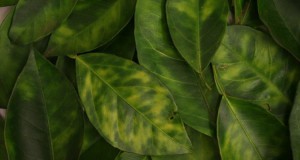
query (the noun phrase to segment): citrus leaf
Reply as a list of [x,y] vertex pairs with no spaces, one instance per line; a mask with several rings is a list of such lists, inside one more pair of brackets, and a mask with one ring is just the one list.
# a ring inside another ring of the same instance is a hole
[[45,54],[48,55],[60,55],[75,54],[92,50],[98,47],[103,45],[112,39],[116,34],[120,32],[123,27],[129,22],[134,12],[136,0],[90,0],[88,1],[78,1],[78,2],[69,18],[53,33],[50,39],[48,48]]
[[17,4],[18,0],[1,0],[0,3],[0,7],[9,6],[11,6]]
[[168,0],[166,8],[167,10],[167,20],[173,42],[180,53],[192,68],[200,74],[208,65],[215,52],[219,46],[225,31],[227,19],[228,10],[227,1],[221,0]]
[[39,40],[48,35],[62,23],[69,15],[76,4],[77,0],[63,0],[65,1],[57,0],[44,1],[36,0],[19,0],[17,4],[12,23],[9,34],[10,39],[15,42],[21,44],[29,44],[35,41]]
[[32,51],[24,68],[19,76],[10,99],[7,112],[5,132],[5,140],[9,158],[12,159],[26,159],[30,160],[35,159],[51,160],[56,159],[78,159],[82,139],[83,121],[81,107],[75,90],[69,81],[50,63],[39,54],[39,53]]
[[216,141],[210,137],[207,136],[192,129],[187,127],[187,131],[193,145],[193,149],[191,153],[187,154],[176,155],[166,156],[151,156],[152,160],[216,160],[220,159],[218,147]]
[[108,143],[106,142],[104,138],[101,137],[97,131],[89,121],[86,116],[84,126],[84,137],[79,160],[91,160],[96,158],[97,157],[100,159],[110,160],[114,159],[119,152],[119,150],[113,147]]
[[29,52],[29,51],[28,47],[24,46],[18,46],[11,43],[7,35],[10,26],[13,13],[13,11],[10,11],[9,15],[7,15],[7,16],[3,22],[0,27],[0,51],[1,49],[0,56],[0,65],[1,63],[0,72],[0,108],[6,108],[10,96],[16,80],[18,76],[26,62]]
[[258,9],[260,18],[268,28],[273,38],[283,47],[291,53],[296,57],[299,62],[300,60],[300,20],[298,16],[300,13],[300,2],[296,0],[258,0]]
[[217,126],[219,145],[221,153],[222,160],[254,160],[258,159],[262,160],[273,159],[291,159],[291,154],[289,141],[288,128],[286,127],[271,114],[259,106],[245,101],[239,100],[233,98],[223,97],[221,102],[220,107]]
[[256,27],[262,25],[262,22],[258,19],[257,2],[256,0],[236,0],[234,1],[235,19],[235,24],[239,24],[251,26]]
[[78,56],[76,59],[77,80],[79,93],[89,119],[101,135],[112,145],[124,151],[147,155],[159,155],[179,153],[186,153],[190,151],[190,142],[186,133],[180,117],[176,114],[177,108],[168,90],[152,75],[144,69],[131,61],[107,54],[91,53]]
[[300,130],[299,126],[300,122],[300,84],[299,82],[295,100],[292,111],[291,112],[289,122],[290,132],[291,140],[291,144],[293,152],[293,156],[295,160],[298,159],[300,159]]
[[0,159],[3,160],[8,160],[6,148],[4,142],[4,129],[5,121],[1,116],[0,114]]
[[150,158],[148,156],[135,154],[136,153],[123,152],[119,154],[114,160],[150,160]]
[[227,95],[247,100],[260,105],[269,110],[281,119],[285,121],[291,109],[291,99],[290,92],[299,79],[299,64],[297,64],[293,58],[282,49],[265,34],[245,26],[229,26],[222,43],[215,56],[212,62],[214,64],[215,72],[215,78],[218,84],[221,89],[221,93]]
[[135,34],[137,49],[139,63],[152,72],[166,85],[171,92],[178,107],[178,111],[184,122],[198,131],[211,136],[213,133],[214,128],[210,122],[210,114],[214,115],[218,101],[217,100],[219,96],[215,87],[211,74],[211,70],[207,69],[204,74],[205,74],[207,79],[205,81],[209,82],[211,90],[207,88],[203,81],[200,78],[199,74],[193,71],[193,69],[182,59],[180,55],[174,47],[168,31],[165,14],[165,0],[141,0],[137,2],[135,21]]
[[56,65],[55,63],[57,69],[63,73],[64,73],[67,78],[71,81],[74,86],[77,86],[76,79],[76,73],[75,64],[75,60],[65,56],[58,56],[56,61]]

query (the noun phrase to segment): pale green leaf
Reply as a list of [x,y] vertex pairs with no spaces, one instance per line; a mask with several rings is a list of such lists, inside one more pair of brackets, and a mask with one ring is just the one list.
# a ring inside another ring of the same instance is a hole
[[167,3],[166,9],[168,25],[170,30],[171,36],[174,43],[179,52],[193,69],[199,73],[201,73],[209,64],[212,57],[219,46],[225,31],[227,19],[228,9],[227,1],[223,0],[168,0]]
[[181,119],[177,113],[177,107],[174,102],[172,97],[166,87],[152,75],[142,67],[130,61],[113,55],[96,53],[80,55],[76,59],[77,80],[79,93],[89,119],[101,135],[112,145],[124,151],[140,154],[162,155],[178,153],[186,153],[190,151],[190,143]]
[[123,27],[129,22],[134,12],[136,0],[89,0],[87,1],[80,1],[79,0],[72,13],[64,23],[53,33],[49,42],[48,48],[45,54],[48,55],[62,55],[75,54],[89,51],[103,45],[112,39],[116,34],[120,32]]
[[12,160],[26,160],[41,159],[46,160],[61,159],[77,159],[78,157],[82,141],[83,129],[83,121],[81,105],[80,105],[77,94],[74,88],[68,80],[49,62],[36,52],[31,52],[26,65],[20,74],[16,83],[9,102],[6,118],[5,135],[5,140],[9,158]]
[[[174,47],[168,31],[165,14],[165,0],[140,0],[137,4],[135,19],[135,34],[137,49],[139,63],[155,74],[168,88],[170,90],[179,109],[178,111],[184,122],[188,125],[201,132],[210,136],[214,134],[214,119],[219,96],[216,90],[212,77],[211,70],[207,69],[203,74],[206,76],[205,83],[200,77],[198,73],[194,72],[190,66],[186,63]],[[205,84],[209,85],[209,89]]]
[[291,159],[291,151],[289,141],[288,128],[283,125],[280,121],[271,114],[259,106],[246,101],[238,100],[233,98],[223,97],[220,106],[217,128],[219,145],[221,153],[222,160],[258,160],[281,159]]

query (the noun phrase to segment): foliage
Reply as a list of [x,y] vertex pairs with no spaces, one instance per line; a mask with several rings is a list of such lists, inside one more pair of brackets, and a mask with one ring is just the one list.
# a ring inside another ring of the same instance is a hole
[[0,0],[0,7],[9,6],[7,14],[0,12],[1,16],[5,18],[0,27],[0,160],[31,160],[35,159],[52,160],[90,160],[94,159],[137,160],[231,160],[300,159],[299,126],[300,108],[300,20],[298,16],[300,12],[300,3],[295,0],[107,0],[52,0],[45,2],[37,0]]

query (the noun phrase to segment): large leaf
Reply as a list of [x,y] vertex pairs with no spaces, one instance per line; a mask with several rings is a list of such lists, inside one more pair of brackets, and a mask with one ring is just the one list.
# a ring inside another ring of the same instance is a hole
[[111,146],[110,144],[106,142],[104,138],[102,138],[95,128],[93,126],[86,117],[85,119],[84,128],[84,137],[79,160],[89,160],[96,159],[111,160],[115,158],[118,155],[119,151],[119,150]]
[[2,160],[6,160],[8,159],[7,154],[6,148],[4,142],[4,126],[5,122],[3,118],[2,118],[0,114],[0,159]]
[[117,57],[113,55],[94,53],[78,56],[76,59],[77,80],[79,93],[89,119],[94,126],[109,143],[122,150],[139,154],[164,155],[164,154],[185,153],[190,152],[190,142],[185,131],[183,124],[179,116],[176,114],[177,108],[169,92],[156,78],[144,69],[131,61]]
[[135,154],[136,153],[122,152],[113,160],[149,160],[150,158],[148,156]]
[[229,98],[223,97],[220,107],[217,126],[219,145],[221,153],[222,160],[252,160],[283,159],[291,159],[291,154],[289,141],[288,128],[286,127],[271,114],[259,106],[245,101],[239,100],[233,98]]
[[82,142],[83,128],[83,121],[81,107],[75,90],[69,81],[50,63],[38,53],[31,52],[26,65],[18,78],[9,103],[6,117],[5,138],[8,154],[10,159],[23,160],[41,159],[45,160],[62,159],[78,159],[80,148]]
[[152,156],[152,160],[216,160],[220,159],[219,154],[217,143],[214,139],[196,131],[190,128],[187,128],[188,133],[193,145],[193,148],[192,153],[186,154],[177,155],[165,156]]
[[226,28],[227,16],[228,8],[226,0],[168,0],[166,8],[167,8],[167,18],[168,24],[172,38],[176,47],[180,53],[193,69],[199,73],[201,73],[208,65],[215,52],[219,46]]
[[299,128],[300,120],[300,84],[299,82],[297,91],[293,108],[290,115],[289,123],[291,139],[291,144],[293,152],[293,156],[295,160],[298,159],[300,159],[300,126]]
[[261,32],[257,31],[245,26],[229,26],[227,32],[220,47],[215,56],[213,62],[215,70],[215,77],[222,94],[236,97],[254,102],[270,110],[280,118],[286,120],[290,110],[292,102],[291,101],[290,91],[294,86],[299,78],[299,66],[289,54],[278,46],[277,46],[275,42],[266,35]]
[[137,4],[135,20],[135,34],[139,63],[152,72],[156,74],[161,81],[169,88],[179,109],[179,113],[183,120],[186,124],[203,133],[209,135],[213,135],[214,128],[210,123],[210,118],[209,114],[214,115],[215,111],[214,111],[217,105],[218,94],[211,76],[211,70],[207,69],[205,74],[210,86],[210,89],[206,87],[204,83],[200,79],[198,73],[194,72],[190,66],[183,60],[173,45],[167,27],[165,13],[165,0],[140,0]]
[[11,10],[11,12],[6,18],[3,22],[0,28],[0,65],[1,63],[0,72],[0,107],[6,108],[11,92],[13,88],[18,75],[21,71],[26,62],[28,56],[29,50],[27,47],[17,46],[11,43],[7,35],[11,21],[13,12]]
[[273,38],[283,47],[291,53],[300,61],[300,17],[299,19],[300,11],[300,1],[294,0],[258,0],[258,7],[259,15],[261,19],[269,29]]
[[18,0],[1,0],[0,3],[0,7],[7,6],[9,6],[17,4]]
[[24,44],[29,44],[32,42],[39,40],[48,35],[62,23],[69,15],[76,4],[77,0],[51,0],[47,1],[35,0],[19,0],[17,4],[9,34],[10,37],[14,42]]
[[132,16],[134,11],[136,0],[90,0],[86,1],[78,1],[78,2],[69,18],[55,31],[51,37],[48,48],[45,55],[59,55],[74,54],[89,51],[94,49],[106,43],[110,40],[128,23]]

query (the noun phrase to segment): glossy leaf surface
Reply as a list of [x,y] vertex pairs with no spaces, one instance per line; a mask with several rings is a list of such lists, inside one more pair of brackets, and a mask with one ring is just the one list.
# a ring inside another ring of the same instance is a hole
[[299,128],[300,120],[300,84],[299,82],[297,91],[293,108],[290,115],[289,123],[291,139],[291,144],[293,152],[293,156],[295,160],[298,159],[300,159],[300,126]]
[[136,153],[123,152],[119,154],[114,160],[150,160],[150,158],[148,156],[135,154]]
[[137,4],[135,20],[135,35],[138,55],[139,63],[155,74],[170,90],[179,109],[179,113],[183,120],[186,124],[207,135],[213,135],[213,129],[209,121],[210,119],[210,114],[214,115],[214,109],[218,102],[218,95],[209,69],[205,73],[211,89],[210,91],[200,79],[199,74],[193,71],[191,67],[187,64],[174,47],[168,31],[165,14],[165,0],[140,0]]
[[144,69],[131,61],[107,54],[92,53],[79,56],[76,58],[77,78],[79,93],[90,121],[106,140],[114,146],[124,151],[141,154],[161,155],[179,153],[186,153],[190,151],[190,142],[185,131],[183,124],[179,116],[176,114],[177,108],[168,90],[152,75]]
[[208,65],[215,52],[219,46],[226,28],[226,24],[228,8],[227,2],[223,0],[168,0],[166,8],[168,25],[169,27],[173,42],[180,53],[192,68],[200,74]]
[[272,36],[280,45],[286,49],[291,53],[300,61],[300,21],[299,17],[300,13],[300,1],[294,0],[258,0],[258,7],[259,15],[261,19],[268,28]]
[[259,106],[245,101],[238,100],[233,98],[229,98],[223,97],[220,107],[217,127],[219,144],[222,160],[254,160],[258,159],[262,160],[273,159],[291,159],[290,147],[289,141],[288,128],[286,127],[271,114]]
[[[15,86],[8,106],[5,131],[5,138],[8,154],[10,159],[30,160],[35,159],[51,160],[56,159],[78,159],[80,148],[82,141],[82,137],[83,123],[81,107],[77,98],[77,95],[75,90],[69,81],[50,63],[46,60],[38,53],[31,52],[26,65],[20,75]],[[63,94],[56,94],[58,93],[65,93]]]
[[13,12],[11,11],[4,21],[3,22],[0,27],[0,60],[1,67],[0,68],[0,108],[6,108],[8,101],[16,80],[18,76],[26,62],[28,56],[29,50],[27,47],[18,46],[11,43],[7,35],[11,21]]
[[216,160],[220,159],[219,154],[217,143],[214,139],[196,131],[190,128],[187,128],[187,131],[190,138],[192,142],[193,148],[191,153],[187,154],[176,155],[166,156],[151,156],[152,160]]
[[65,1],[57,0],[42,1],[38,0],[19,0],[17,4],[9,34],[11,40],[17,43],[24,44],[29,44],[32,42],[39,40],[48,35],[62,23],[69,15],[76,4],[77,0],[63,0]]
[[84,52],[92,50],[98,47],[103,45],[113,38],[116,34],[120,32],[123,27],[129,22],[134,12],[136,0],[91,0],[87,1],[78,1],[78,2],[69,18],[55,31],[51,37],[47,51],[46,50],[46,55],[60,55],[75,54]]
[[266,35],[249,27],[241,26],[229,26],[221,46],[215,56],[213,62],[215,70],[215,78],[223,94],[251,101],[260,105],[269,110],[280,118],[285,119],[289,112],[292,104],[291,99],[294,98],[290,96],[290,89],[292,89],[299,78],[299,66],[291,56],[282,49]]

